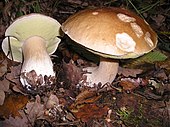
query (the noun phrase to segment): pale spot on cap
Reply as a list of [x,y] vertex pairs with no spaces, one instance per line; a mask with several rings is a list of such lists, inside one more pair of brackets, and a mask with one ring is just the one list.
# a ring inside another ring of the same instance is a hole
[[116,35],[116,43],[117,47],[123,51],[129,52],[133,52],[135,49],[136,44],[134,40],[131,38],[133,37],[131,37],[126,33],[120,33],[122,34],[119,33],[117,34]]
[[126,22],[132,22],[136,21],[136,19],[127,15],[120,13],[118,13],[117,16],[121,21]]
[[131,26],[133,30],[139,39],[143,34],[143,32],[141,28],[138,24],[134,22],[135,23],[130,23]]
[[148,31],[147,33],[146,31],[145,36],[144,38],[147,43],[150,47],[153,47],[154,46],[153,42],[150,37],[151,37],[150,33]]
[[98,15],[99,13],[100,12],[95,12],[97,11],[91,13],[94,15]]

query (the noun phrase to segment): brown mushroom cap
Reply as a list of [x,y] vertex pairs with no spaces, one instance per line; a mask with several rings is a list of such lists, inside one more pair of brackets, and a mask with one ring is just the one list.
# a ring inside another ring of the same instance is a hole
[[86,48],[90,51],[94,53],[104,57],[115,58],[134,58],[142,55],[150,51],[156,47],[157,43],[157,35],[152,29],[147,22],[135,14],[125,9],[117,8],[98,8],[94,9],[89,9],[81,11],[75,14],[70,17],[63,23],[61,27],[65,34],[66,34],[73,40]]

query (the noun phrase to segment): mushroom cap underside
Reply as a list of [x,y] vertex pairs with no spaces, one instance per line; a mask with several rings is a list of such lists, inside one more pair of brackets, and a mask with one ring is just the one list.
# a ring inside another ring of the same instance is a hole
[[79,12],[75,14],[70,17],[63,23],[61,27],[65,34],[66,34],[73,40],[84,47],[88,50],[96,54],[100,55],[104,57],[115,58],[134,58],[142,55],[150,51],[156,47],[157,43],[157,35],[152,29],[147,22],[135,14],[125,9],[117,8],[96,8],[94,9],[87,9]]
[[[61,40],[57,37],[60,36],[61,36],[61,32],[60,28],[61,26],[59,22],[51,17],[36,13],[32,13],[32,14],[22,16],[16,19],[7,29],[5,33],[6,38],[3,40],[2,44],[2,48],[5,54],[9,56],[7,57],[11,59],[12,59],[13,56],[13,60],[18,62],[22,62],[22,46],[25,41],[26,40],[31,37],[36,36],[42,37],[46,43],[47,52],[50,54],[54,53],[54,52],[57,48],[60,41]],[[12,55],[8,55],[9,52],[10,49],[12,53]],[[10,48],[9,46],[10,44]]]

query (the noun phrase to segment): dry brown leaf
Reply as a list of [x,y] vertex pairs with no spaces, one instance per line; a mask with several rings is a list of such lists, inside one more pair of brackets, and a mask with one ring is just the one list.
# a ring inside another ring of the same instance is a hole
[[28,100],[27,96],[19,95],[11,95],[7,96],[5,100],[3,105],[1,106],[0,107],[0,116],[7,118],[10,116],[15,117],[15,116],[19,116],[20,118],[20,115],[18,111],[24,107],[28,101]]
[[121,81],[120,84],[120,86],[124,87],[123,88],[123,90],[127,91],[131,91],[135,89],[137,87],[136,84],[135,86],[133,82],[129,81]]
[[162,70],[159,70],[155,72],[154,77],[160,80],[161,81],[162,81],[168,80],[168,74],[166,74],[164,69],[160,69]]
[[166,69],[170,74],[170,60],[168,59],[166,60],[161,62],[157,62],[156,65],[157,68]]
[[148,84],[148,80],[147,80],[140,78],[135,79],[131,78],[122,78],[119,84],[119,85],[123,87],[123,90],[128,91],[133,91],[134,89],[139,87],[140,86],[146,86]]
[[76,97],[75,103],[74,103],[69,107],[73,109],[77,107],[78,106],[86,104],[93,103],[98,100],[101,96],[102,95],[97,95],[96,91],[87,90],[83,91]]
[[138,75],[136,74],[141,74],[143,70],[139,69],[132,69],[119,67],[118,74],[121,75],[121,74],[126,77],[133,76],[131,77],[135,77]]
[[10,82],[8,80],[4,79],[1,81],[0,79],[0,90],[7,92],[9,89]]
[[109,109],[107,106],[101,107],[99,107],[95,104],[86,104],[82,106],[83,107],[78,108],[76,112],[73,112],[73,114],[74,114],[76,118],[80,119],[84,122],[88,122],[90,120],[98,118],[102,118],[105,114],[106,115]]
[[165,20],[167,18],[163,15],[159,14],[155,16],[151,16],[151,18],[155,21],[157,26],[160,27],[161,27],[161,26]]
[[4,91],[0,90],[0,105],[3,105],[5,99],[5,95]]
[[[83,91],[76,97],[76,102],[80,102],[86,100],[90,98],[92,98],[97,95],[95,91],[92,91],[87,89]],[[94,102],[94,101],[93,100],[93,102]]]
[[32,127],[29,122],[26,115],[25,116],[24,112],[20,112],[21,116],[21,117],[16,116],[15,118],[14,118],[10,116],[9,119],[5,119],[4,121],[0,121],[0,127]]
[[5,25],[1,24],[0,25],[0,38],[3,38],[4,34],[5,36],[5,32],[6,28]]
[[4,79],[1,81],[0,82],[0,105],[3,105],[5,98],[5,91],[6,93],[9,89],[9,86],[10,84],[8,80]]
[[59,100],[57,96],[53,94],[51,94],[48,99],[46,103],[46,108],[48,109],[53,108],[58,105],[59,105]]
[[11,66],[10,68],[11,72],[9,73],[7,73],[6,78],[10,81],[14,83],[14,84],[19,86],[21,84],[19,78],[21,69],[21,65],[17,65],[19,66]]
[[97,95],[96,91],[90,90],[87,89],[87,90],[82,91],[76,98],[75,104],[74,102],[70,107],[71,111],[72,111],[76,118],[80,119],[84,122],[86,122],[94,118],[100,118],[107,113],[108,108],[107,106],[103,107],[99,107],[95,104],[93,103],[96,102],[101,96],[102,95]]
[[81,68],[77,67],[74,63],[74,61],[70,60],[70,62],[69,63],[65,63],[63,60],[63,66],[64,74],[64,78],[66,78],[70,83],[71,84],[78,84],[81,79],[82,75],[82,71]]
[[7,71],[7,60],[5,58],[4,60],[0,60],[0,77],[2,77]]
[[25,112],[28,114],[28,118],[31,123],[33,123],[36,119],[40,119],[44,117],[44,106],[45,105],[41,104],[41,100],[39,95],[37,95],[36,98],[35,102],[31,102],[27,103],[26,108],[27,108]]
[[28,95],[28,94],[23,92],[21,87],[17,85],[14,85],[12,88],[15,92],[20,93],[24,95]]

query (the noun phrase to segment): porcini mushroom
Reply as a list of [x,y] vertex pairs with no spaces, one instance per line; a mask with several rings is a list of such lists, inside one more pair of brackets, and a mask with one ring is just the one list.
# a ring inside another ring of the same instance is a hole
[[92,87],[100,82],[104,85],[106,83],[110,83],[114,80],[117,73],[119,64],[116,59],[122,59],[135,58],[149,52],[155,48],[157,44],[157,35],[152,29],[147,22],[135,14],[125,9],[117,8],[95,8],[93,9],[87,9],[79,12],[75,14],[70,17],[63,23],[61,27],[65,34],[66,34],[75,42],[91,52],[100,56],[100,62],[98,67],[90,67],[83,69],[92,73],[88,74],[84,74],[87,76],[87,85]]
[[[20,80],[23,86],[27,88],[27,90],[30,90],[37,85],[44,85],[46,81],[45,80],[44,76],[47,76],[47,79],[52,80],[49,78],[54,78],[55,74],[53,70],[53,64],[51,60],[49,55],[53,53],[57,48],[60,41],[61,40],[57,37],[60,36],[60,23],[56,20],[48,16],[43,15],[41,14],[34,13],[20,17],[13,22],[7,29],[5,33],[6,38],[3,40],[2,44],[2,48],[4,52],[7,56],[8,58],[18,62],[23,62],[21,73]],[[9,52],[10,50],[10,54],[8,54]]]

